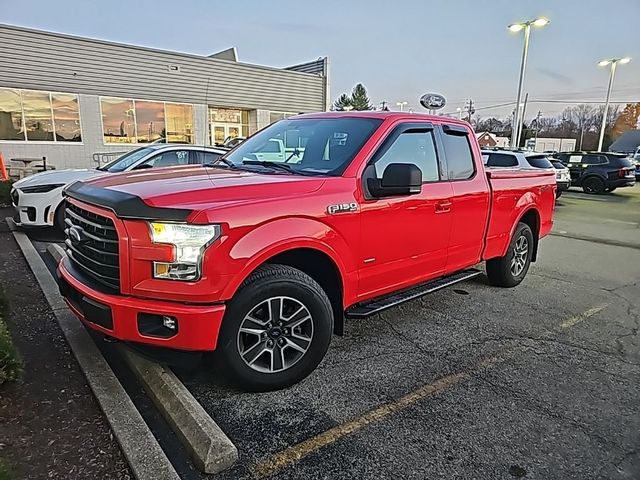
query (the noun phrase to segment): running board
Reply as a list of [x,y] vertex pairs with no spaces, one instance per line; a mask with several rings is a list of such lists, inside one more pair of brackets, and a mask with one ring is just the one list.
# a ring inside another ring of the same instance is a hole
[[449,276],[440,278],[399,292],[395,292],[385,296],[376,298],[372,300],[354,305],[345,312],[346,318],[364,318],[381,312],[387,309],[455,284],[475,277],[482,274],[482,271],[475,269],[468,269]]

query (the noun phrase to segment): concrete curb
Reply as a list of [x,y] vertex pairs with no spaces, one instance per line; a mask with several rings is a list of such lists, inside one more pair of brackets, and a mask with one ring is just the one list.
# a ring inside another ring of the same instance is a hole
[[180,478],[145,422],[84,327],[67,307],[59,292],[55,281],[27,235],[17,229],[12,219],[6,219],[16,241],[35,276],[53,312],[68,343],[82,370],[93,393],[105,416],[136,479],[141,480],[151,479],[176,480]]
[[[120,352],[156,406],[190,453],[195,464],[200,470],[207,474],[218,473],[232,466],[238,458],[238,452],[235,446],[207,413],[173,372],[158,364],[145,359],[125,348],[121,348]],[[58,263],[65,254],[63,250],[59,245],[51,244],[46,248],[48,252]]]
[[605,239],[582,235],[566,233],[556,232],[551,231],[550,235],[560,237],[579,240],[608,245],[628,248],[635,249],[640,249],[640,244],[633,243],[620,241],[612,239]]
[[135,374],[145,387],[146,392],[190,452],[194,462],[201,471],[208,474],[218,473],[232,466],[238,460],[238,450],[225,434],[207,413],[172,371],[156,363],[147,360],[122,347],[121,352]]

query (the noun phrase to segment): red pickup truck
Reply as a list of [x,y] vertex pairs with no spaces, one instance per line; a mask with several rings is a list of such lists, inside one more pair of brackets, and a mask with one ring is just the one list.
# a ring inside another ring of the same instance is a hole
[[271,124],[210,165],[177,167],[105,176],[86,182],[77,182],[66,188],[66,256],[59,265],[59,286],[70,307],[87,326],[113,338],[139,346],[165,347],[166,351],[214,351],[217,368],[245,390],[266,390],[286,387],[310,375],[325,355],[333,333],[342,334],[344,318],[364,317],[482,273],[474,267],[485,260],[487,277],[494,286],[513,287],[522,281],[536,256],[539,241],[552,227],[556,183],[554,171],[505,169],[485,172],[479,147],[470,125],[452,118],[392,112],[344,112],[301,115]]

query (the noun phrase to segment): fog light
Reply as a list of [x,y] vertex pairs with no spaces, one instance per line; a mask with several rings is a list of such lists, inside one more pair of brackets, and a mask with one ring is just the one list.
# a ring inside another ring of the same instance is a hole
[[170,338],[178,334],[179,329],[179,325],[178,321],[175,317],[159,314],[143,313],[139,313],[137,318],[138,330],[141,335],[162,338]]
[[177,326],[176,320],[174,318],[166,316],[162,317],[164,327],[165,327],[171,330],[176,330]]

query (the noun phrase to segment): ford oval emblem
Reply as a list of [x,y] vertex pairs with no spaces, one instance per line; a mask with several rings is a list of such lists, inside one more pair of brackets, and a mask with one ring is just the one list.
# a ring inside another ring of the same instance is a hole
[[433,93],[425,93],[420,99],[420,104],[424,107],[429,110],[436,110],[442,108],[446,105],[446,101],[445,97],[439,94]]

